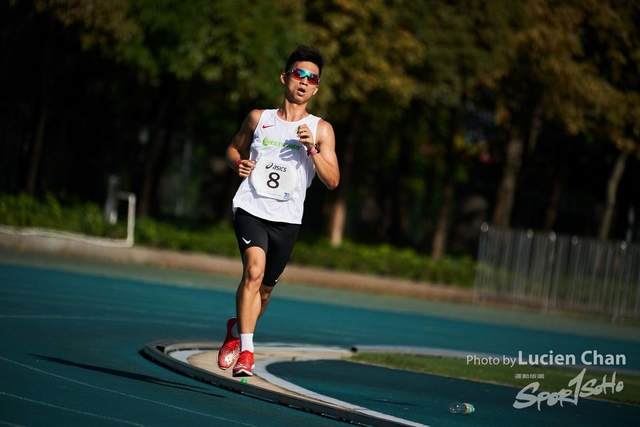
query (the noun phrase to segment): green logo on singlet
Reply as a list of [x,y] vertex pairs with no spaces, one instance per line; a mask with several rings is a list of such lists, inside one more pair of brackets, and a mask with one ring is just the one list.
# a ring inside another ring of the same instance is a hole
[[295,144],[276,141],[271,140],[267,137],[265,137],[262,142],[263,147],[264,146],[273,146],[287,148],[300,151],[299,150],[301,149],[301,145]]

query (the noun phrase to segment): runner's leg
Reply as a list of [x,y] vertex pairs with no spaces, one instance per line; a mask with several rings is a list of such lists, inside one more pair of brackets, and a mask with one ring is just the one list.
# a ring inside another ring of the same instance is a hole
[[236,293],[236,311],[238,319],[238,332],[241,334],[254,333],[257,321],[263,311],[262,306],[262,298],[260,294],[266,261],[266,255],[263,249],[259,247],[250,247],[245,250],[243,257],[243,276]]
[[259,317],[261,317],[268,305],[270,300],[271,292],[273,291],[274,287],[275,286],[269,286],[262,284],[260,288],[261,306]]

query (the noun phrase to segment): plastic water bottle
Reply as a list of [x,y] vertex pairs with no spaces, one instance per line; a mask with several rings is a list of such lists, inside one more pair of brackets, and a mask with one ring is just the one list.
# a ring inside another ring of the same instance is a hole
[[451,413],[457,414],[462,414],[466,415],[470,414],[475,411],[475,409],[473,405],[468,403],[454,402],[452,403],[451,403],[449,408]]

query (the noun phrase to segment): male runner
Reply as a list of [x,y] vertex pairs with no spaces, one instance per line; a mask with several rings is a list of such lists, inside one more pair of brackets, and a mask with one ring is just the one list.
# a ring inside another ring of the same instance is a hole
[[[339,165],[335,151],[335,138],[332,126],[327,122],[307,112],[307,103],[318,92],[320,78],[325,59],[317,49],[307,46],[299,46],[291,53],[280,79],[284,87],[284,100],[278,109],[254,110],[248,114],[226,151],[226,161],[243,179],[233,200],[234,226],[243,262],[243,275],[236,294],[236,317],[228,320],[225,340],[218,353],[218,366],[222,369],[233,367],[233,376],[251,376],[254,365],[253,335],[259,318],[264,312],[269,302],[271,293],[288,261],[301,225],[306,191],[317,172],[321,181],[331,190],[337,187],[340,177]],[[249,159],[241,155],[250,147]]]

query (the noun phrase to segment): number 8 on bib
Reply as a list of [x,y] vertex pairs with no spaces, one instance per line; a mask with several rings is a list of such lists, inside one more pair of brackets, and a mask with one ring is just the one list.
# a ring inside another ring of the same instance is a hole
[[290,164],[280,164],[270,161],[265,162],[258,162],[255,168],[250,175],[250,182],[258,194],[262,196],[285,201],[291,198],[297,183],[297,174],[295,168]]

